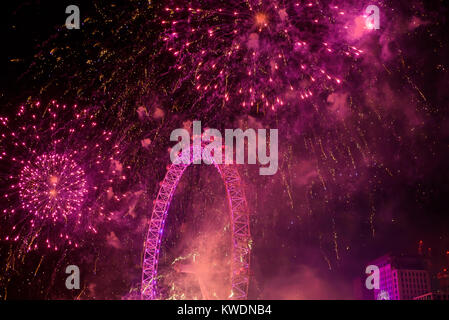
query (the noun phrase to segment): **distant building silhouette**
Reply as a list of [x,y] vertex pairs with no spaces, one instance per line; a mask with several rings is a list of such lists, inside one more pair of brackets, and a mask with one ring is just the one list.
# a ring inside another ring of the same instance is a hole
[[378,300],[411,300],[416,297],[424,295],[431,292],[431,283],[426,260],[420,256],[404,256],[406,255],[396,256],[391,254],[387,254],[369,263],[378,267],[380,271],[380,284],[379,289],[373,289],[373,299]]

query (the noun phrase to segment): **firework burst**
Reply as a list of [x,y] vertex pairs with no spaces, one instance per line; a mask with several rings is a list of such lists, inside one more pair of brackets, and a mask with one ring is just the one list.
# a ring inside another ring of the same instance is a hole
[[[194,0],[186,4],[178,1],[173,1],[162,9],[160,23],[165,29],[161,38],[163,45],[162,51],[172,63],[163,63],[171,66],[163,76],[168,77],[172,83],[172,91],[175,95],[185,91],[196,91],[195,95],[188,100],[193,104],[205,99],[210,106],[234,106],[244,110],[277,110],[286,106],[295,106],[298,102],[305,100],[326,90],[333,90],[343,82],[344,72],[342,65],[345,59],[354,60],[363,52],[350,44],[341,43],[342,35],[348,27],[344,11],[328,2],[272,1],[253,0],[249,1],[204,1]],[[195,90],[186,90],[190,87]]]
[[69,156],[57,154],[43,154],[27,162],[20,173],[19,182],[17,186],[22,205],[22,209],[27,210],[37,218],[42,220],[52,218],[55,222],[58,221],[66,220],[80,209],[87,193],[85,173]]
[[20,243],[20,248],[26,251],[43,248],[57,250],[65,245],[79,247],[86,232],[97,233],[97,223],[111,218],[105,209],[108,201],[119,201],[124,197],[113,192],[113,186],[126,179],[123,166],[119,161],[120,153],[119,145],[110,131],[98,128],[94,114],[94,109],[82,108],[76,105],[66,106],[53,101],[45,106],[38,102],[28,103],[19,107],[18,111],[11,117],[1,117],[1,152],[0,161],[2,169],[1,186],[3,190],[3,216],[10,227],[9,231],[2,230],[2,240]]

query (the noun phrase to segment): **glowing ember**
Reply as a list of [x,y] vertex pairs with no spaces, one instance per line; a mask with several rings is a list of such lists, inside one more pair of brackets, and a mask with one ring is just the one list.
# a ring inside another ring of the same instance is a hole
[[257,26],[260,27],[266,27],[268,24],[268,16],[263,13],[257,13],[255,16],[255,21]]

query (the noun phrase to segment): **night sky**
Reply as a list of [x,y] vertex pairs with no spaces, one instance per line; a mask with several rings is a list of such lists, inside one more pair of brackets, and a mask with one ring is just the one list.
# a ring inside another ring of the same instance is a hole
[[[258,165],[238,165],[249,208],[252,242],[249,299],[353,299],[353,279],[361,277],[368,262],[388,252],[416,254],[421,240],[425,254],[439,262],[449,249],[449,219],[448,214],[449,164],[449,70],[448,3],[444,1],[312,1],[309,8],[304,1],[271,0],[231,1],[67,1],[35,1],[2,4],[2,41],[0,91],[0,299],[126,299],[139,297],[144,242],[153,204],[170,162],[170,132],[177,128],[190,129],[193,120],[201,120],[204,128],[279,129],[279,170],[274,176],[260,176]],[[168,214],[159,265],[162,298],[201,298],[198,282],[191,275],[177,273],[172,262],[199,256],[206,262],[204,271],[217,298],[225,298],[229,284],[230,232],[225,188],[216,170],[206,166],[189,167],[178,185]],[[65,267],[73,263],[81,268],[81,290],[70,291],[65,288]],[[81,7],[81,30],[65,29],[65,8],[72,3]],[[370,3],[380,7],[380,30],[365,29],[364,10]],[[63,182],[68,186],[64,202],[43,188]],[[41,202],[33,202],[23,194],[31,182],[41,184],[41,189],[30,189]],[[23,170],[27,163],[36,169],[34,173]],[[52,167],[67,174],[54,177]],[[42,157],[57,156],[53,162],[44,162]]]

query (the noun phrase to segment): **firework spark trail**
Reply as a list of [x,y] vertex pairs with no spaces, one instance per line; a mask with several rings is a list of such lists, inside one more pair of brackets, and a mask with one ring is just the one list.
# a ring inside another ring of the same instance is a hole
[[187,86],[197,91],[193,104],[203,99],[208,100],[211,109],[221,105],[239,106],[246,111],[254,108],[273,111],[287,105],[296,106],[300,101],[310,98],[323,90],[332,89],[342,83],[342,70],[330,66],[339,64],[346,59],[352,61],[360,55],[362,51],[350,45],[330,41],[347,30],[346,22],[343,18],[345,14],[339,7],[328,3],[311,2],[256,1],[192,1],[187,4],[176,1],[170,1],[170,5],[165,6],[160,22],[166,29],[162,37],[164,45],[163,54],[170,53],[173,59],[172,67],[163,76],[173,81],[172,92],[182,91]]
[[19,248],[23,252],[44,248],[55,251],[64,246],[79,247],[85,238],[84,233],[98,233],[96,224],[101,221],[110,220],[111,216],[105,209],[109,202],[119,202],[124,196],[113,192],[112,186],[126,180],[123,165],[119,162],[120,150],[112,132],[98,127],[92,110],[74,105],[69,107],[53,101],[44,107],[40,102],[33,102],[21,105],[13,117],[1,117],[1,150],[0,163],[2,170],[3,207],[2,214],[11,227],[9,233],[2,229],[2,240],[19,244]]

